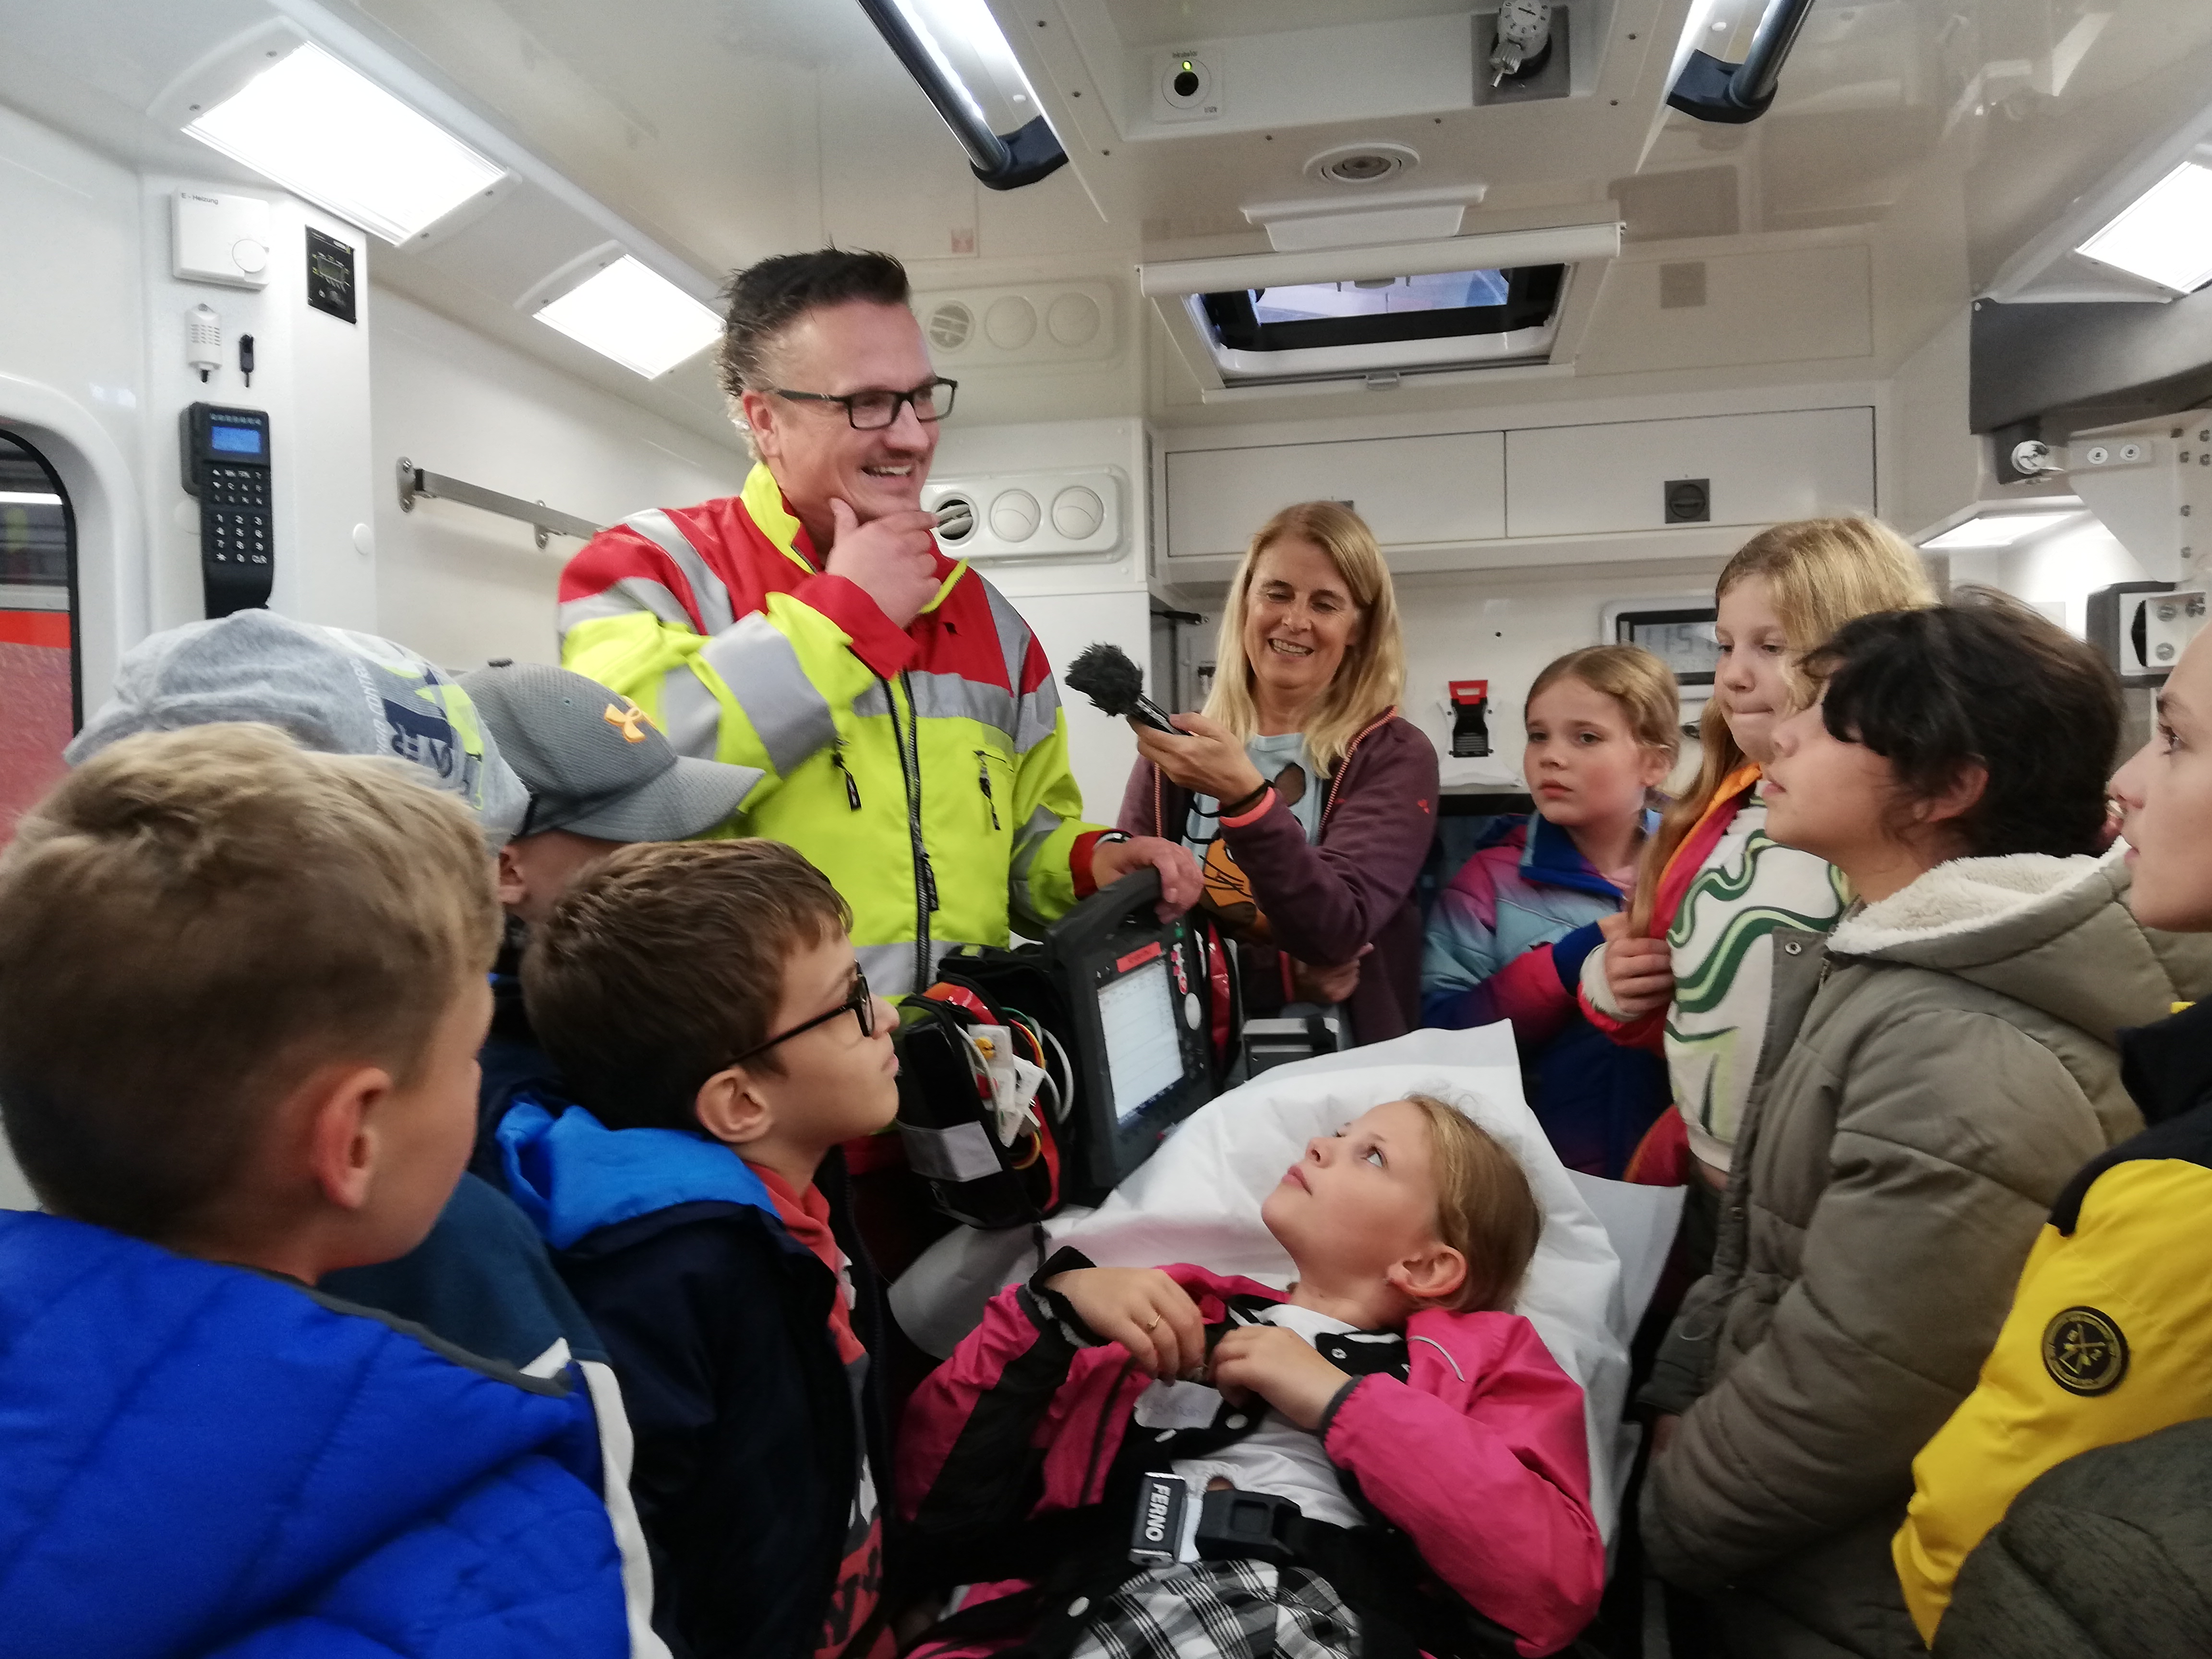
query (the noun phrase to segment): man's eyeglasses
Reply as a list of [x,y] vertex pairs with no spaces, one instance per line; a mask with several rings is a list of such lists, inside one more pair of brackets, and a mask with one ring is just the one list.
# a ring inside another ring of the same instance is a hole
[[863,1039],[873,1036],[875,1027],[875,1007],[872,994],[864,973],[855,969],[851,994],[839,1006],[778,1034],[734,1058],[727,1064],[736,1066],[782,1042],[830,1022],[849,1012],[854,1017]]
[[840,396],[773,388],[773,396],[793,401],[842,404],[852,427],[857,430],[885,429],[896,422],[902,405],[911,405],[918,420],[925,423],[936,422],[951,411],[957,383],[949,379],[937,379],[909,391],[871,390]]

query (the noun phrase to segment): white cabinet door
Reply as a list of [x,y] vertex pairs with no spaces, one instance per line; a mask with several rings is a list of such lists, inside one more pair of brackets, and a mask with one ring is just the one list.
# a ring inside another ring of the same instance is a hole
[[1166,458],[1169,559],[1241,555],[1254,532],[1280,507],[1314,498],[1350,501],[1384,546],[1492,540],[1505,532],[1504,434],[1489,432],[1176,452]]
[[1667,528],[1667,484],[1684,478],[1709,481],[1711,524],[1757,525],[1790,519],[1873,512],[1875,503],[1873,410],[1856,407],[1512,430],[1504,436],[1508,507],[1506,534],[1515,538],[1643,532]]

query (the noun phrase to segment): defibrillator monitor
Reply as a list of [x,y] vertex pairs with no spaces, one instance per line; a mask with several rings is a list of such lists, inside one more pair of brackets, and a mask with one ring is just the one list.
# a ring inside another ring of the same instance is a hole
[[1211,1010],[1201,938],[1188,922],[1158,921],[1158,872],[1146,869],[1085,900],[1045,933],[1046,963],[1067,1006],[1076,1051],[1068,1057],[1078,1079],[1076,1116],[1067,1137],[1068,1195],[1078,1203],[1096,1203],[1150,1156],[1170,1130],[1212,1096],[1209,1029]]

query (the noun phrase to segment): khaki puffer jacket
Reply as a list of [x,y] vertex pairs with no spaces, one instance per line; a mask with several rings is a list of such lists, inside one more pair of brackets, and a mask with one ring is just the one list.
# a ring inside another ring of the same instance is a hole
[[1777,1656],[1903,1655],[1923,1652],[1905,1611],[1887,1548],[1912,1489],[1911,1460],[1973,1386],[2033,1242],[2059,1190],[2081,1164],[2141,1125],[2118,1073],[2117,1031],[2158,1019],[2212,981],[2212,939],[2148,933],[2124,907],[2128,873],[2118,858],[2022,856],[1953,860],[1844,921],[1828,938],[1781,930],[1765,1057],[1736,1145],[1711,1273],[1693,1288],[1668,1339],[1645,1401],[1683,1414],[1668,1449],[1653,1462],[1641,1504],[1642,1534],[1654,1567],[1674,1582],[1717,1595],[1732,1651]]

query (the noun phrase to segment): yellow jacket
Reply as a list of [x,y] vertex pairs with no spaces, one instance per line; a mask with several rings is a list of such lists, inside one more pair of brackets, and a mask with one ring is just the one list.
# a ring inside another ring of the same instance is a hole
[[2124,1078],[2153,1127],[2089,1163],[2061,1196],[2024,1267],[2011,1310],[1974,1389],[1914,1461],[1915,1496],[1892,1547],[1907,1606],[1923,1639],[1932,1642],[1965,1559],[2036,1477],[2081,1451],[2136,1439],[2179,1422],[2212,1416],[2212,1002],[2124,1037]]

